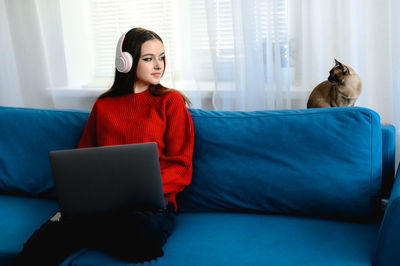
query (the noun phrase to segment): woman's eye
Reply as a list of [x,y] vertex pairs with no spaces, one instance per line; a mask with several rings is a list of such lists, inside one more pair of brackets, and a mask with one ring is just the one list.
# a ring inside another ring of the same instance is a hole
[[143,61],[148,62],[149,62],[153,59],[151,58],[144,58]]
[[160,57],[160,61],[165,61],[165,56],[161,56],[163,57]]

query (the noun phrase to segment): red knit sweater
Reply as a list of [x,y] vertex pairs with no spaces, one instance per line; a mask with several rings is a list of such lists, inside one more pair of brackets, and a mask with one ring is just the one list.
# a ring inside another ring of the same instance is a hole
[[192,175],[192,160],[194,140],[194,134],[192,118],[188,112],[181,95],[176,92],[171,92],[161,96],[156,97],[151,95],[148,89],[145,92],[114,97],[108,97],[97,100],[94,105],[78,146],[78,148],[113,145],[152,142],[158,143],[158,149],[160,164],[163,186],[165,197],[169,197],[169,201],[177,208],[175,197],[177,193],[181,191],[190,183]]

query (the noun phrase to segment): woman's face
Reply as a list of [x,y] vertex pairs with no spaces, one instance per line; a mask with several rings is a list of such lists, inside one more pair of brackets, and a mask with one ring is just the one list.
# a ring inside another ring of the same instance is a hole
[[152,39],[143,43],[141,47],[141,53],[139,61],[137,67],[137,71],[136,73],[137,79],[134,86],[134,89],[136,93],[145,91],[150,84],[155,85],[160,83],[160,80],[164,71],[164,64],[165,56],[164,49],[163,45],[161,41],[156,39]]

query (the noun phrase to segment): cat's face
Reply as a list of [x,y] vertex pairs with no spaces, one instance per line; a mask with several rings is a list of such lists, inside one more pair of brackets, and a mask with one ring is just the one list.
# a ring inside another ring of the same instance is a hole
[[350,75],[350,71],[348,67],[339,62],[335,59],[335,66],[330,70],[328,80],[329,82],[334,83],[341,85],[342,85],[345,83],[346,77]]

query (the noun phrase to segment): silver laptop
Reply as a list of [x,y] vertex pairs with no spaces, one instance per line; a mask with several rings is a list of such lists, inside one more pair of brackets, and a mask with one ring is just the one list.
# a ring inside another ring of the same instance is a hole
[[126,210],[156,210],[165,208],[158,154],[157,143],[144,143],[142,144],[133,144],[90,148],[67,150],[51,151],[49,155],[60,209],[62,216],[81,216],[101,214]]

